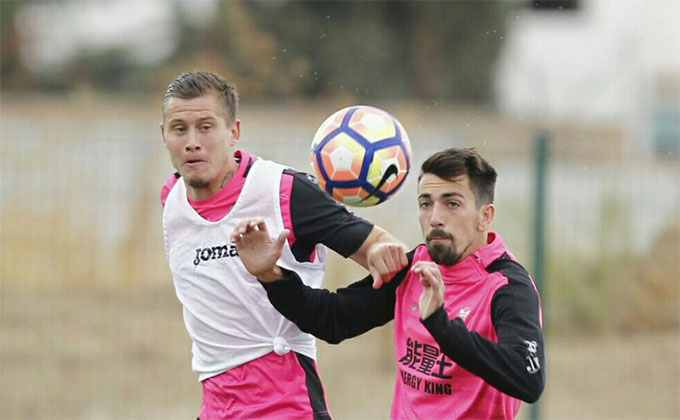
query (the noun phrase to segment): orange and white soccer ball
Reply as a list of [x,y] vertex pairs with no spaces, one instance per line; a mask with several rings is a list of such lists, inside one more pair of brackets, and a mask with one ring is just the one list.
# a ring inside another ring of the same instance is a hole
[[311,161],[318,178],[320,186],[337,200],[347,205],[363,207],[377,205],[392,197],[403,184],[409,172],[412,160],[412,151],[408,135],[399,121],[384,110],[374,107],[361,105],[344,108],[334,113],[321,124],[313,139],[311,147]]

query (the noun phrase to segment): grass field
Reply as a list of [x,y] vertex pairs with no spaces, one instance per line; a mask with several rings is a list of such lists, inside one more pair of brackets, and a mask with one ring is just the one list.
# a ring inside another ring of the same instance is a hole
[[[47,293],[3,288],[0,303],[0,419],[195,419],[200,403],[200,386],[190,369],[190,343],[183,326],[180,307],[168,282],[168,287],[132,289],[127,291],[54,290]],[[541,413],[547,419],[676,419],[680,417],[680,362],[678,354],[680,335],[677,330],[649,334],[586,337],[578,335],[548,338],[548,385],[541,401]],[[335,347],[320,343],[319,363],[332,411],[336,419],[388,419],[394,376],[391,325]],[[525,407],[520,415],[525,419],[528,411]]]

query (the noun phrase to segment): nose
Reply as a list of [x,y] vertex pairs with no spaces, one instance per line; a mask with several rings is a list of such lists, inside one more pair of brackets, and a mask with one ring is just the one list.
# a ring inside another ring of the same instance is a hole
[[195,134],[194,130],[189,130],[186,137],[187,140],[185,146],[185,151],[188,152],[194,152],[199,151],[201,150],[201,146],[196,134]]
[[437,203],[436,203],[432,206],[432,210],[430,216],[430,226],[433,227],[439,227],[443,226],[443,210],[441,205]]

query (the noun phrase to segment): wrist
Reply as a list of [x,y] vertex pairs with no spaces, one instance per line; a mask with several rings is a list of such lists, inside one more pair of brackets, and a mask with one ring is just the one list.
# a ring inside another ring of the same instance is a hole
[[257,275],[258,280],[262,282],[273,282],[282,279],[284,276],[283,272],[279,266],[274,266],[273,269],[263,273]]
[[441,308],[443,311],[443,304],[433,308],[428,308],[428,310],[421,312],[421,320],[424,321],[430,319],[432,319],[433,315],[439,311]]

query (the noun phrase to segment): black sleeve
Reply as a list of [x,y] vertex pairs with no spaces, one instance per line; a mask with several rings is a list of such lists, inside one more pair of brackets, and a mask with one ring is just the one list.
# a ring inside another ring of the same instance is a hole
[[261,282],[272,305],[285,317],[294,323],[303,331],[332,344],[336,344],[345,339],[357,336],[375,327],[383,325],[393,319],[396,299],[396,289],[410,269],[414,251],[407,253],[410,264],[393,277],[391,281],[376,290],[372,288],[372,279],[370,275],[346,287],[339,289],[334,293],[324,289],[314,289],[304,284],[295,272],[283,269],[284,275],[283,279],[267,283]]
[[348,257],[356,252],[361,246],[373,228],[373,224],[362,218],[355,215],[320,188],[315,178],[309,174],[288,169],[284,172],[294,177],[290,200],[290,206],[293,229],[296,239],[292,247],[292,252],[298,261],[307,261],[317,243],[322,243],[344,257]]
[[450,320],[444,309],[440,308],[422,322],[435,339],[445,354],[462,367],[481,378],[502,392],[527,402],[535,402],[543,391],[545,379],[545,359],[543,335],[539,320],[540,314],[539,298],[526,270],[513,261],[499,259],[490,266],[502,272],[509,280],[508,284],[496,291],[492,303],[492,317],[498,338],[498,343],[492,342],[475,332],[469,331],[461,317]]

